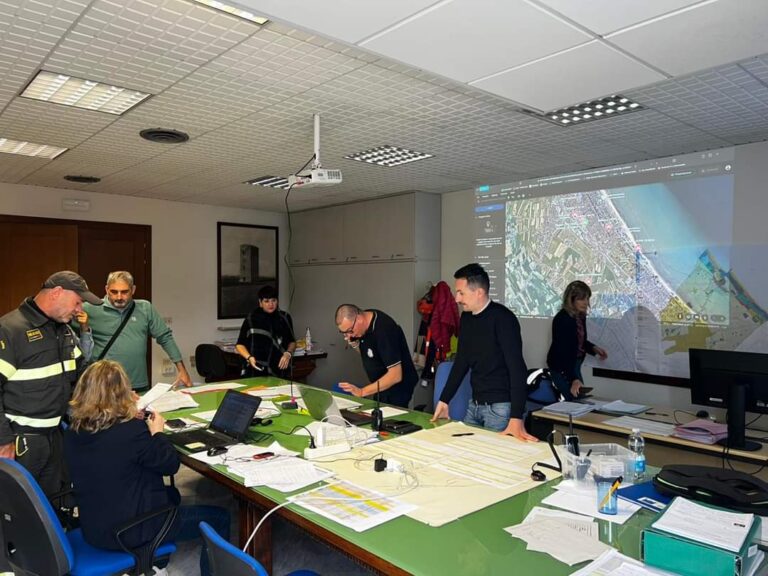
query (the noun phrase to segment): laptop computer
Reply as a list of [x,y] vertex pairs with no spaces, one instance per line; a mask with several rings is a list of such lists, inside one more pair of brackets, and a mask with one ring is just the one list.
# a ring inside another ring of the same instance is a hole
[[246,435],[256,412],[261,402],[261,398],[233,390],[228,389],[210,424],[206,428],[170,434],[169,438],[173,444],[193,453],[202,451],[214,447],[234,445],[242,441]]
[[332,394],[326,390],[318,389],[298,384],[298,388],[304,402],[306,409],[315,420],[322,421],[338,425],[345,425],[344,419],[340,412]]

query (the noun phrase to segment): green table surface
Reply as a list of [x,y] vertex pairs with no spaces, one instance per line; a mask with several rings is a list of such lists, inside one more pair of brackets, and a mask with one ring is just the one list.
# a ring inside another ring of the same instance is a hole
[[[293,511],[345,539],[369,551],[408,572],[418,575],[459,575],[534,574],[542,576],[568,575],[584,565],[570,567],[543,553],[527,551],[525,542],[509,535],[504,528],[521,522],[532,508],[553,492],[559,478],[439,527],[432,527],[404,516],[363,532],[357,532],[295,505],[287,506]],[[622,525],[599,520],[600,540],[613,546],[628,556],[640,558],[640,532],[657,516],[644,508]],[[306,436],[290,436],[277,433],[272,436],[263,436],[277,431],[288,432],[297,424],[308,424],[312,417],[289,410],[275,418],[270,426],[256,426],[251,428],[253,435],[251,442],[266,446],[275,440],[288,449],[301,451],[309,444]],[[214,409],[222,400],[225,390],[193,395],[200,407],[166,413],[167,418],[188,417],[197,412]],[[288,383],[272,377],[238,380],[248,387],[280,385]],[[430,414],[411,412],[396,418],[409,420],[426,428],[434,427],[429,421]],[[289,494],[261,487],[252,489],[278,503],[284,502]],[[227,473],[224,466],[215,466],[220,473],[234,479],[239,477]],[[373,401],[362,400],[363,404],[373,407]]]

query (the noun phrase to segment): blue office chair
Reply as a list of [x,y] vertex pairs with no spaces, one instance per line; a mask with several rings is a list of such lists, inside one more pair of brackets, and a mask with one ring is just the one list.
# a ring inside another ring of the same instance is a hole
[[[461,383],[455,395],[449,404],[449,413],[451,420],[463,420],[467,411],[472,392],[470,382],[470,376],[471,372],[468,371]],[[450,372],[453,365],[453,361],[443,361],[438,365],[435,377],[434,386],[434,405],[436,406],[445,387]]]
[[153,542],[136,550],[114,551],[99,549],[88,544],[83,538],[81,530],[72,530],[65,533],[52,507],[36,481],[26,469],[14,460],[0,458],[0,523],[4,544],[2,552],[17,576],[37,575],[56,576],[92,576],[153,574],[152,561],[166,558],[177,549],[173,543],[158,545],[169,529],[176,515],[176,506],[170,506],[149,513],[136,519],[118,531],[120,533],[129,528],[156,516],[165,515],[163,527]]
[[529,369],[527,379],[527,393],[526,412],[535,411],[547,405],[564,400],[562,395],[554,383],[549,370],[545,368]]
[[[210,569],[212,576],[270,576],[263,566],[254,558],[239,549],[224,539],[206,522],[200,522],[199,527],[204,541],[206,545]],[[321,576],[315,572],[306,570],[297,570],[285,576]]]

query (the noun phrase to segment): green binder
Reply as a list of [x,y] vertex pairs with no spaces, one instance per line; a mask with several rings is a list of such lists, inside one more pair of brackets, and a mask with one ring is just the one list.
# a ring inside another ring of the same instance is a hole
[[754,541],[760,529],[760,516],[755,516],[753,524],[739,552],[733,552],[675,535],[650,527],[643,531],[641,537],[641,550],[642,558],[646,565],[670,571],[685,576],[740,576],[748,573],[753,561],[758,558],[758,548]]

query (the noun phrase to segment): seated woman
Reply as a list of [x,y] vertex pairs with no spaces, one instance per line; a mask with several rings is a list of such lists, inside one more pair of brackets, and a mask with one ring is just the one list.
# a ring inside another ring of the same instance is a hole
[[[165,420],[160,413],[154,413],[145,421],[137,411],[136,402],[138,397],[133,391],[127,375],[118,362],[104,360],[95,363],[86,370],[78,382],[71,401],[71,424],[64,437],[65,456],[79,509],[81,526],[85,540],[92,545],[104,549],[121,550],[113,532],[117,527],[146,512],[180,501],[180,495],[176,488],[164,484],[163,477],[177,472],[180,464],[176,450],[163,433]],[[205,520],[225,539],[229,538],[230,520],[228,510],[211,506],[180,506],[177,517],[166,539],[171,542],[199,538],[198,522]],[[146,522],[126,532],[123,538],[129,547],[140,546],[152,540],[162,524],[162,517]],[[209,575],[207,552],[203,548],[200,560],[201,576]]]
[[547,363],[556,386],[567,401],[578,397],[583,384],[581,369],[586,354],[596,355],[603,361],[608,353],[588,340],[587,335],[586,317],[590,306],[591,290],[587,284],[578,280],[570,283],[564,292],[562,308],[553,319],[552,332],[552,342],[547,357]]

